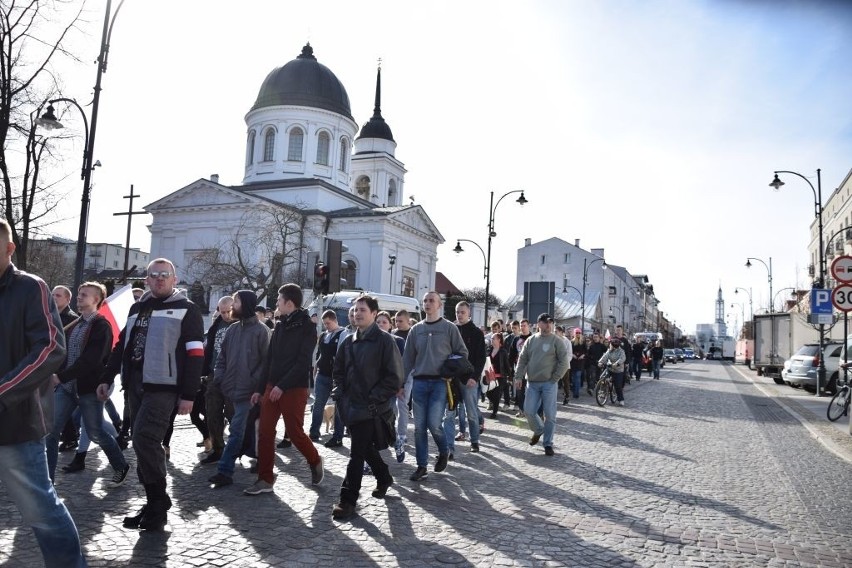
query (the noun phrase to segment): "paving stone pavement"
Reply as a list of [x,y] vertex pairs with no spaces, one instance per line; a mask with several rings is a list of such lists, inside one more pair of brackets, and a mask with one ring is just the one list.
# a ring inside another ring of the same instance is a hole
[[[109,466],[99,450],[90,452],[85,472],[58,476],[57,489],[77,523],[91,567],[176,566],[254,567],[273,566],[669,566],[852,566],[852,500],[845,482],[852,472],[851,464],[825,448],[802,424],[727,363],[693,361],[664,368],[662,381],[645,379],[626,388],[626,408],[599,407],[584,393],[578,401],[559,408],[554,458],[529,445],[527,425],[507,413],[487,422],[479,454],[468,453],[468,443],[456,443],[456,458],[442,475],[431,472],[421,484],[407,480],[414,468],[412,452],[401,465],[386,451],[396,483],[383,501],[369,496],[375,480],[366,476],[357,516],[349,523],[330,519],[349,452],[319,448],[326,461],[326,481],[312,488],[307,464],[295,448],[278,451],[276,492],[249,498],[240,492],[253,481],[246,459],[237,469],[234,485],[214,490],[205,481],[216,469],[197,465],[198,434],[185,417],[179,417],[172,447],[170,490],[174,503],[166,532],[148,534],[121,528],[122,517],[143,504],[143,491],[133,478],[118,488],[108,487]],[[35,568],[43,565],[34,539],[0,486],[0,564]],[[60,465],[72,457],[61,453]]]

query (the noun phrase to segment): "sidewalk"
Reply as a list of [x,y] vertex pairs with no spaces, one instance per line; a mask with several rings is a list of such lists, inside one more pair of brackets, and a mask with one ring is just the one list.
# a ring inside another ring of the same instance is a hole
[[802,389],[794,389],[786,385],[777,385],[772,378],[758,376],[756,371],[742,365],[732,365],[733,370],[746,379],[753,383],[760,391],[780,404],[784,409],[805,426],[814,437],[829,450],[846,461],[852,464],[852,434],[850,434],[850,421],[852,417],[842,417],[835,422],[828,421],[826,414],[828,404],[831,400],[831,396],[818,397]]

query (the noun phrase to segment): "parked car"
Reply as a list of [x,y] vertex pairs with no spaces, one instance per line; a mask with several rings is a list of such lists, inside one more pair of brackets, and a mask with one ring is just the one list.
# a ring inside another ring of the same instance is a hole
[[695,359],[696,357],[694,350],[690,348],[686,348],[682,351],[684,351],[684,355],[686,359]]
[[685,361],[685,354],[684,350],[679,348],[675,348],[674,350],[678,361]]
[[[789,368],[786,372],[782,371],[782,378],[784,382],[795,388],[805,388],[812,391],[816,390],[817,376],[820,360],[818,343],[804,344],[791,358]],[[825,344],[824,349],[825,358],[824,362],[826,370],[826,381],[825,390],[833,393],[836,388],[840,360],[843,353],[843,343],[833,341]]]
[[664,362],[670,362],[676,365],[677,361],[677,356],[674,349],[664,349]]

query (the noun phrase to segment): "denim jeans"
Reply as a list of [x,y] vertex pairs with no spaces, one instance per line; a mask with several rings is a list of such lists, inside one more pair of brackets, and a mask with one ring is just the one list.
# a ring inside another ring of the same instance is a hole
[[657,359],[656,359],[654,360],[653,361],[653,376],[656,380],[660,378],[660,374],[661,360]]
[[413,386],[413,406],[415,426],[415,446],[417,467],[424,467],[428,465],[428,434],[430,431],[440,454],[448,453],[447,439],[442,424],[442,419],[447,403],[447,388],[444,379],[415,379]]
[[70,392],[63,388],[56,388],[54,395],[54,415],[53,426],[46,439],[46,452],[50,479],[53,480],[57,463],[59,438],[66,422],[71,416],[75,409],[79,407],[81,412],[82,422],[88,436],[102,448],[112,467],[117,470],[125,468],[127,463],[114,437],[105,433],[103,425],[104,403],[98,400],[95,392],[78,396],[75,388]]
[[[323,422],[324,409],[329,399],[333,384],[332,378],[323,374],[317,373],[315,378],[314,395],[314,401],[312,407],[312,416],[309,431],[310,436],[320,438],[320,428]],[[339,440],[343,439],[344,425],[342,419],[337,411],[335,413],[333,438]]]
[[631,375],[634,376],[638,380],[641,378],[642,362],[641,358],[633,358],[630,365]]
[[[87,452],[91,444],[91,440],[84,425],[80,428],[80,435],[79,444],[76,449],[76,453]],[[114,438],[117,439],[119,434],[112,422],[108,420],[103,420],[103,430],[105,434]]]
[[625,382],[625,372],[615,373],[615,371],[612,375],[613,385],[615,389],[617,397],[617,401],[624,401],[623,389]]
[[[543,434],[543,446],[552,446],[555,429],[556,405],[558,385],[554,382],[536,382],[528,381],[526,389],[524,412],[530,428],[536,434]],[[538,414],[538,410],[543,405],[544,422]]]
[[240,455],[245,435],[246,424],[249,412],[252,406],[250,400],[233,401],[234,414],[229,424],[229,435],[222,454],[218,462],[218,472],[229,477],[233,477],[236,459]]
[[469,430],[469,441],[472,443],[479,443],[480,418],[480,414],[478,406],[479,392],[479,387],[476,383],[472,388],[466,383],[462,385],[462,399],[455,410],[446,409],[443,424],[449,452],[454,452],[455,424],[455,418],[459,416],[459,431],[464,433],[466,429]]
[[414,380],[409,374],[403,386],[404,395],[402,399],[395,395],[392,400],[392,407],[396,415],[397,421],[397,445],[404,445],[407,441],[407,432],[409,421],[409,412],[408,405],[411,398]]
[[573,398],[579,398],[583,373],[582,369],[570,370],[571,384],[571,391]]
[[65,506],[58,497],[49,478],[44,441],[32,441],[18,444],[0,446],[0,481],[4,484],[8,498],[15,502],[25,524],[31,526],[43,555],[45,566],[49,568],[83,567],[88,566],[83,556],[78,532],[73,520]]

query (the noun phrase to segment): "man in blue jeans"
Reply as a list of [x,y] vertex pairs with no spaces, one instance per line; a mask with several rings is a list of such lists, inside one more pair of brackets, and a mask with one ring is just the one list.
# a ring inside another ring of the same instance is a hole
[[[554,456],[553,439],[555,430],[556,406],[558,383],[570,366],[570,361],[567,348],[563,340],[553,333],[553,318],[548,314],[541,314],[538,319],[538,331],[525,341],[519,357],[515,377],[516,385],[526,377],[527,383],[524,411],[530,428],[533,434],[528,442],[534,447],[542,436],[546,456]],[[538,415],[539,406],[543,407],[544,420]]]
[[[107,319],[97,312],[106,297],[106,288],[99,282],[83,282],[77,291],[77,304],[81,316],[67,327],[67,358],[61,370],[51,377],[55,388],[55,409],[52,429],[46,440],[49,472],[52,481],[55,477],[59,440],[64,426],[78,406],[86,434],[102,448],[113,469],[112,483],[122,484],[127,477],[129,466],[115,438],[104,431],[104,402],[98,399],[96,392],[102,370],[112,349],[113,335],[112,329]],[[85,459],[84,452],[81,457],[76,459]]]
[[433,471],[440,472],[446,469],[449,456],[447,440],[442,424],[442,420],[447,403],[447,384],[440,372],[443,365],[450,355],[469,356],[457,326],[442,317],[442,302],[437,292],[431,291],[424,294],[423,307],[426,317],[411,328],[407,337],[403,356],[404,376],[413,375],[413,406],[415,426],[415,448],[417,468],[410,478],[413,481],[420,481],[428,475],[428,434],[431,433],[440,453]]
[[456,416],[460,417],[460,431],[464,432],[464,423],[466,419],[469,431],[470,451],[476,453],[480,451],[479,440],[480,431],[483,420],[478,406],[479,400],[479,382],[485,363],[486,354],[484,333],[471,321],[469,302],[461,301],[456,306],[456,323],[464,343],[468,350],[468,358],[475,371],[468,377],[461,382],[462,398],[455,410],[447,409],[444,421],[444,429],[447,439],[449,455],[454,456],[455,422]]
[[3,323],[0,327],[0,465],[0,480],[19,510],[24,524],[31,526],[40,547],[46,568],[86,567],[75,523],[64,505],[59,499],[49,478],[44,440],[47,425],[52,423],[53,392],[50,386],[50,375],[59,369],[65,357],[65,338],[56,306],[44,281],[37,277],[18,270],[10,261],[15,249],[9,224],[0,219],[0,311]]
[[[332,388],[332,371],[335,357],[339,343],[346,337],[345,329],[339,326],[336,313],[329,309],[322,314],[322,322],[326,330],[319,339],[317,349],[316,371],[314,385],[314,401],[312,407],[312,416],[309,431],[309,437],[315,442],[320,440],[320,426],[322,425],[325,406],[329,399]],[[330,448],[342,446],[344,425],[339,413],[335,412],[333,435],[324,445]]]
[[[207,480],[216,487],[221,487],[232,484],[236,460],[242,449],[248,416],[252,406],[251,399],[258,385],[262,384],[264,379],[262,372],[269,345],[271,330],[254,315],[258,296],[251,290],[240,290],[235,294],[231,310],[231,317],[238,321],[228,327],[222,342],[214,368],[214,372],[223,395],[233,404],[234,413],[229,426],[229,436],[223,452],[218,461],[218,472]],[[254,427],[253,423],[247,427]]]

